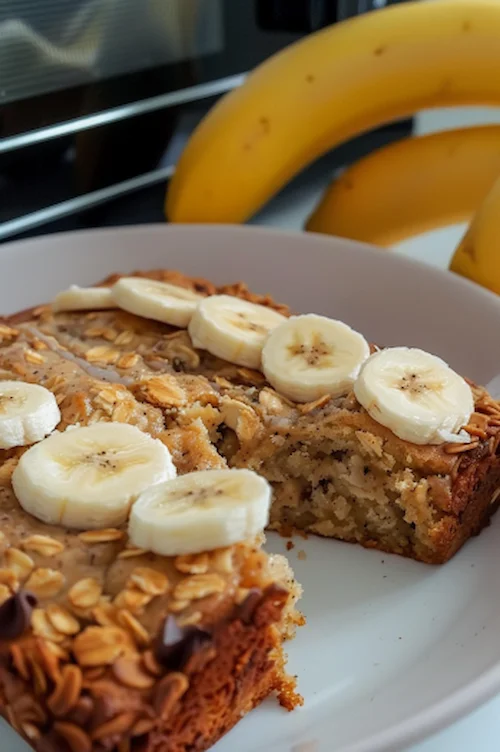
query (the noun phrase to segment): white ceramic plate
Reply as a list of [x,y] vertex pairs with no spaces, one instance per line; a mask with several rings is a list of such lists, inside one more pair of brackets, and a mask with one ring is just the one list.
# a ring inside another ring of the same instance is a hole
[[[395,752],[461,716],[500,690],[500,514],[492,526],[471,542],[447,565],[437,568],[330,540],[298,540],[289,557],[305,590],[303,606],[308,622],[289,646],[289,669],[299,676],[299,687],[306,701],[303,708],[288,714],[270,700],[248,716],[213,749],[223,752]],[[152,226],[51,236],[0,247],[0,312],[11,312],[46,300],[71,283],[93,283],[112,271],[129,271],[139,268],[171,267],[221,283],[243,279],[256,291],[269,292],[298,311],[313,311],[343,319],[376,343],[420,346],[445,358],[459,371],[484,384],[500,372],[500,304],[494,296],[455,276],[387,253],[344,241],[319,236],[276,232],[256,228]],[[27,748],[5,727],[0,728],[1,752],[19,752]],[[269,548],[282,552],[285,542],[271,536]],[[297,558],[300,550],[307,552],[305,561]]]

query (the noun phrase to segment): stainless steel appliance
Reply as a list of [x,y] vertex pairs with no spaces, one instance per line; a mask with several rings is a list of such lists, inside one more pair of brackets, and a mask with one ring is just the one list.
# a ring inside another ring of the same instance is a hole
[[[175,168],[175,162],[189,133],[218,96],[243,82],[246,72],[271,54],[304,35],[341,19],[403,0],[71,0],[5,0],[0,3],[0,240],[41,232],[98,225],[161,220],[165,185]],[[375,135],[377,144],[412,127],[407,123]],[[367,151],[373,142],[364,140],[355,148]]]

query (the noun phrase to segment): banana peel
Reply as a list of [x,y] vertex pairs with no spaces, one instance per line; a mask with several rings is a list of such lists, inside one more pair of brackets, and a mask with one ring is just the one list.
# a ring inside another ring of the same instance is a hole
[[496,0],[440,0],[399,4],[345,21],[311,35],[283,50],[260,65],[240,88],[223,97],[208,114],[195,131],[181,157],[167,194],[166,211],[172,222],[244,222],[306,165],[328,150],[362,132],[425,108],[478,104],[500,105],[500,2]]
[[329,186],[305,226],[308,231],[329,234],[387,247],[419,234],[449,225],[469,221],[488,193],[500,172],[500,126],[494,125],[451,130],[424,136],[405,139],[373,152],[350,167]]
[[462,240],[455,252],[450,264],[451,270],[483,286],[500,295],[500,175],[477,212]]

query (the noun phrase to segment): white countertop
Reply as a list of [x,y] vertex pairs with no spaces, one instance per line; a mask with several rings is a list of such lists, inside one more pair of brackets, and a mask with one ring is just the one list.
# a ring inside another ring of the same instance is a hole
[[[457,723],[425,741],[402,752],[487,752],[497,752],[500,748],[500,695]],[[286,189],[252,220],[252,224],[267,225],[284,229],[301,231],[305,221],[332,176],[319,171],[309,176],[305,182],[298,181]],[[465,224],[426,234],[400,244],[394,250],[405,255],[446,269],[450,259],[465,229]],[[422,133],[484,123],[500,122],[500,110],[480,108],[465,108],[453,110],[442,110],[431,113],[422,113],[417,120],[416,131]]]

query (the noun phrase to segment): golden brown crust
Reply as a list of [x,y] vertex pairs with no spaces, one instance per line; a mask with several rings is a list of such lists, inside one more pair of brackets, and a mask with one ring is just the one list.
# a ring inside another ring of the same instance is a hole
[[228,618],[218,624],[207,639],[170,670],[158,662],[148,650],[138,662],[128,653],[111,667],[87,668],[61,661],[47,650],[43,640],[28,637],[0,647],[0,704],[3,716],[39,752],[106,752],[117,749],[129,752],[183,752],[188,749],[201,751],[207,749],[243,716],[271,692],[276,692],[284,706],[291,710],[300,701],[283,671],[281,648],[282,637],[276,627],[287,599],[286,591],[270,587],[260,595],[250,614],[236,607]]

